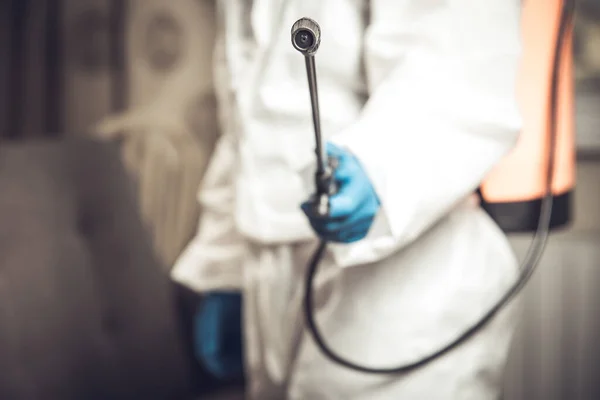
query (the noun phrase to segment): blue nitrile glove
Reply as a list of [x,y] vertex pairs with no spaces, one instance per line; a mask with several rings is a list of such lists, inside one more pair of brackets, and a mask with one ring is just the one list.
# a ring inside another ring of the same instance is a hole
[[338,159],[338,165],[334,173],[334,178],[338,185],[338,191],[330,199],[330,214],[326,217],[320,217],[312,212],[313,206],[310,200],[302,204],[301,208],[307,216],[312,227],[318,236],[323,239],[331,242],[350,243],[358,241],[366,237],[380,207],[380,201],[371,183],[369,178],[356,157],[346,150],[332,144],[328,143],[326,148],[328,156]]
[[211,292],[203,299],[194,320],[194,341],[196,356],[209,372],[219,379],[234,379],[243,377],[242,332],[242,297],[240,293],[230,292]]

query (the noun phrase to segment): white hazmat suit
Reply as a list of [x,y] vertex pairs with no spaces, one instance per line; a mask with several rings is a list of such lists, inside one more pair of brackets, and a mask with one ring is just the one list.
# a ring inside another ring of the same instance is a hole
[[218,31],[215,72],[222,133],[198,196],[204,212],[197,234],[177,261],[172,273],[175,280],[198,291],[237,289],[243,291],[246,371],[250,399],[333,400],[468,400],[497,399],[516,317],[514,307],[508,308],[480,333],[455,350],[421,369],[402,375],[367,375],[334,365],[320,353],[303,326],[301,300],[306,266],[317,239],[299,205],[313,192],[314,139],[304,59],[291,45],[290,28],[299,17],[310,17],[320,24],[323,38],[316,58],[323,133],[330,141],[351,151],[366,169],[382,205],[367,238],[353,244],[331,244],[317,280],[317,320],[329,344],[338,353],[355,362],[374,367],[390,367],[417,360],[440,348],[477,321],[517,278],[518,265],[505,236],[471,196],[485,176],[515,144],[522,124],[516,101],[516,82],[520,53],[520,0],[218,0]]

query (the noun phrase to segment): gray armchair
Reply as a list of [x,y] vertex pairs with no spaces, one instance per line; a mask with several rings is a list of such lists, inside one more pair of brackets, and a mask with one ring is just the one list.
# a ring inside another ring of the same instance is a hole
[[[0,400],[174,400],[196,398],[211,399],[215,385],[193,360],[191,346],[191,317],[198,300],[195,295],[173,285],[160,267],[153,253],[147,233],[138,215],[134,188],[122,166],[117,146],[83,139],[0,143]],[[237,388],[231,398],[241,398]]]

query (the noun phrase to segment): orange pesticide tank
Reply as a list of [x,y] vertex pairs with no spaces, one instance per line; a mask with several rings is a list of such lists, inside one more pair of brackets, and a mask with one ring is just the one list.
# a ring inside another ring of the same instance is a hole
[[561,44],[557,44],[558,31],[563,11],[563,0],[528,0],[523,2],[522,26],[523,42],[523,55],[518,86],[518,95],[524,126],[517,146],[491,173],[480,186],[483,207],[505,232],[533,232],[537,229],[542,199],[546,192],[546,176],[553,132],[550,128],[552,79],[556,45],[562,46],[557,92],[555,157],[552,186],[553,209],[550,227],[554,229],[566,226],[572,218],[571,205],[576,176],[576,153],[574,115],[573,30],[570,25]]

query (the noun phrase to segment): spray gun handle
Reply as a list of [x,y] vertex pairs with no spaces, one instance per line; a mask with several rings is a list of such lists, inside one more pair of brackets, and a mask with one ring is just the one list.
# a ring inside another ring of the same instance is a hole
[[316,188],[317,190],[312,202],[315,208],[314,213],[320,217],[325,217],[329,215],[330,211],[330,206],[329,201],[331,196],[337,193],[338,187],[334,177],[338,162],[337,158],[329,157],[328,160],[327,167],[323,173],[317,173],[315,177]]

